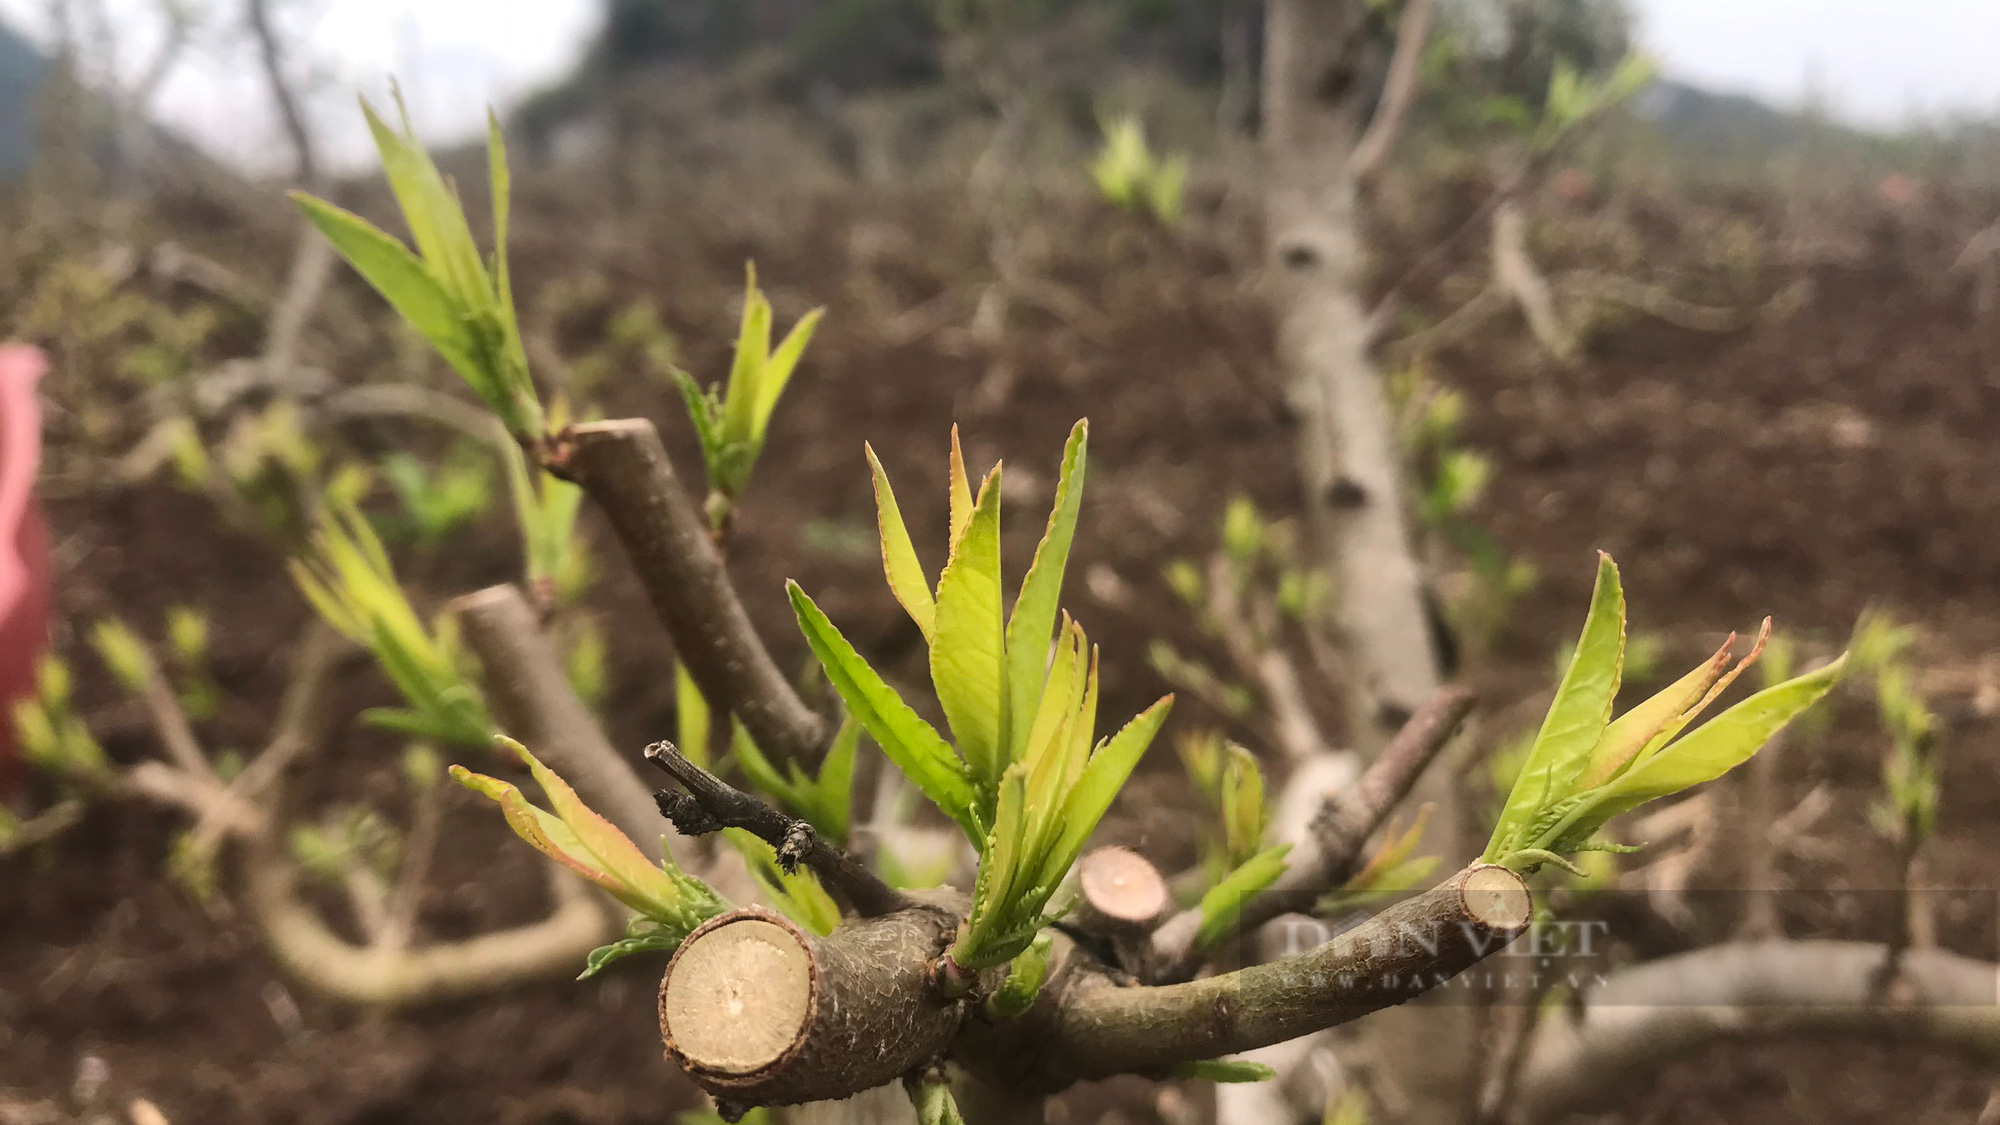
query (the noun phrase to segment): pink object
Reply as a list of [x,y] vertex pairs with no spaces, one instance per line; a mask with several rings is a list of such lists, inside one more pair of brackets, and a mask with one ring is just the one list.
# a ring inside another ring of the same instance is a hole
[[41,452],[41,416],[36,390],[47,365],[39,349],[22,345],[0,345],[0,794],[18,785],[21,764],[11,712],[14,702],[34,692],[36,664],[47,647],[52,598],[49,532],[33,496]]

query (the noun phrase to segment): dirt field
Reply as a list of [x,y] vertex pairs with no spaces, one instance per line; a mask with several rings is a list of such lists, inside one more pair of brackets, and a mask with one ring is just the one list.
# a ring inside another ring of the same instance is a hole
[[[1991,762],[2000,608],[2000,375],[1981,360],[1969,298],[1943,279],[1956,248],[1988,218],[1973,201],[1937,201],[1916,219],[1857,199],[1858,257],[1767,265],[1761,291],[1810,282],[1804,306],[1727,333],[1694,332],[1639,314],[1602,329],[1578,368],[1539,360],[1511,313],[1435,359],[1433,375],[1470,396],[1467,443],[1495,458],[1495,479],[1478,519],[1543,575],[1491,657],[1468,666],[1496,734],[1523,721],[1587,601],[1593,547],[1622,562],[1636,626],[1662,637],[1669,672],[1766,614],[1815,645],[1836,646],[1865,606],[1884,605],[1919,624],[1932,706],[1946,718],[1950,762],[1935,876],[1942,886],[1988,886],[2000,848],[2000,793]],[[881,585],[861,441],[881,452],[925,558],[942,555],[945,447],[957,419],[971,462],[1009,459],[1010,564],[1032,548],[1063,436],[1078,416],[1093,420],[1089,497],[1067,600],[1104,648],[1106,712],[1130,713],[1166,689],[1143,659],[1154,638],[1200,648],[1159,573],[1164,560],[1207,550],[1223,503],[1243,492],[1277,515],[1296,509],[1290,434],[1256,297],[1231,263],[1253,256],[1232,234],[1168,235],[1078,201],[1044,220],[1060,234],[1047,271],[1074,304],[1019,309],[996,353],[967,334],[964,306],[928,329],[889,339],[880,308],[920,309],[947,290],[930,262],[965,244],[937,204],[853,197],[824,204],[767,242],[667,215],[630,241],[589,252],[621,292],[655,292],[695,371],[716,372],[741,259],[753,252],[784,320],[821,301],[830,314],[778,419],[730,551],[756,623],[788,664],[803,658],[780,585],[797,577],[865,651],[899,674],[919,676],[920,640]],[[174,820],[140,806],[101,807],[56,845],[0,864],[0,1125],[116,1116],[133,1096],[154,1099],[177,1125],[368,1125],[443,1121],[599,1125],[660,1121],[690,1089],[659,1057],[652,996],[660,965],[636,957],[591,984],[550,983],[506,997],[391,1018],[344,1010],[287,988],[241,919],[204,912],[161,874]],[[52,503],[71,620],[113,610],[140,622],[187,601],[214,615],[218,674],[236,702],[213,725],[216,744],[254,745],[283,677],[282,656],[307,617],[269,546],[224,526],[207,503],[163,484]],[[1606,1122],[1966,1122],[1984,1105],[1992,1079],[1972,1066],[1910,1048],[1783,1043],[1720,1048],[1671,1067]],[[1788,866],[1788,877],[1816,887],[1888,887],[1889,852],[1866,824],[1882,742],[1868,707],[1847,701],[1822,744],[1793,746],[1784,766],[1786,805],[1825,782],[1835,801],[1815,833],[1840,842],[1832,858]],[[470,798],[460,803],[424,921],[445,936],[532,915],[542,893],[518,845]],[[611,732],[631,748],[672,728],[667,646],[602,528],[592,524],[605,577],[593,597],[612,633]],[[510,576],[515,552],[505,524],[492,522],[408,571],[428,602]],[[1150,800],[1118,825],[1166,860],[1188,855],[1170,751],[1161,748],[1144,783]],[[397,744],[358,729],[313,769],[312,783],[352,797],[382,792]],[[607,394],[607,409],[654,416],[696,476],[685,418],[667,386],[634,379]],[[520,277],[556,270],[573,242],[521,219]],[[141,754],[144,730],[90,682],[114,757]],[[1990,956],[1991,920],[1945,927],[1945,944]],[[1638,215],[1638,230],[1662,254],[1686,233],[1679,218]],[[1768,225],[1764,200],[1719,200],[1690,207]],[[385,685],[359,669],[341,687],[356,708],[385,700]],[[1449,285],[1424,282],[1413,302],[1434,318],[1449,310]],[[1691,272],[1676,287],[1691,300],[1712,290]],[[1420,230],[1392,237],[1394,253],[1414,252]],[[1881,936],[1877,918],[1851,928],[1834,936]],[[1007,394],[995,394],[995,364],[1014,371]],[[1176,724],[1217,721],[1190,703]]]

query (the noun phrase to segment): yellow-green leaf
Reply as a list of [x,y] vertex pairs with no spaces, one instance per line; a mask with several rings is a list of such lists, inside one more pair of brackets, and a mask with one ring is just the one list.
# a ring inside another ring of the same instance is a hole
[[949,488],[950,492],[948,552],[956,549],[956,544],[972,514],[973,500],[959,438],[958,428],[955,424],[952,429],[949,463]]
[[993,792],[1009,760],[1006,736],[1006,674],[1000,562],[1000,469],[997,465],[982,485],[976,505],[945,566],[938,585],[934,636],[929,655],[934,690],[964,759],[988,793]]
[[571,787],[516,740],[497,735],[495,741],[526,764],[548,799],[555,815],[572,831],[580,843],[597,862],[601,869],[655,907],[650,913],[672,913],[678,906],[674,884],[662,869],[614,825],[586,805]]
[[1609,725],[1593,750],[1590,762],[1578,781],[1579,789],[1595,788],[1617,774],[1671,723],[1694,708],[1729,663],[1730,651],[1736,636],[1732,633],[1714,655],[1670,686],[1629,710]]
[[768,356],[772,312],[770,304],[757,285],[754,262],[746,265],[746,286],[743,312],[730,375],[725,393],[723,429],[728,441],[748,444],[755,439],[754,408],[760,396],[759,386]]
[[1286,869],[1285,857],[1291,848],[1291,844],[1281,844],[1253,856],[1206,893],[1200,903],[1201,923],[1197,936],[1197,946],[1205,952],[1234,932],[1245,902],[1272,884]]
[[824,313],[824,308],[815,308],[806,313],[793,327],[766,360],[757,385],[757,395],[754,402],[752,440],[761,445],[768,429],[769,421],[784,390],[794,372]]
[[976,813],[978,797],[964,766],[941,736],[899,697],[864,660],[795,582],[788,582],[787,590],[803,634],[849,713],[860,722],[892,761],[915,786],[964,829],[976,845],[984,846],[985,834]]
[[1088,429],[1087,419],[1076,423],[1067,442],[1051,515],[1030,567],[1023,580],[1006,632],[1012,740],[1009,755],[1018,757],[1026,744],[1027,730],[1041,695],[1050,637],[1056,621],[1063,578],[1076,527],[1084,483]]
[[322,232],[351,266],[460,373],[486,398],[485,376],[473,359],[470,340],[455,303],[431,273],[401,242],[351,212],[304,193],[294,192],[291,198],[309,220]]
[[1578,644],[1531,751],[1508,797],[1484,858],[1490,861],[1516,846],[1514,839],[1531,824],[1543,808],[1566,797],[1606,727],[1621,678],[1625,620],[1625,606],[1617,568],[1609,555],[1601,552],[1593,598]]
[[928,644],[933,638],[936,607],[934,598],[888,479],[871,446],[863,445],[873,478],[884,570],[892,593],[917,625]]
[[1656,799],[1668,796],[1719,777],[1753,755],[1793,718],[1818,701],[1837,683],[1847,663],[1845,655],[1828,665],[1754,694],[1675,742],[1671,742],[1614,781],[1557,843],[1585,840],[1611,818]]
[[683,661],[677,661],[675,669],[678,746],[683,755],[698,766],[707,768],[711,755],[712,722],[711,710]]

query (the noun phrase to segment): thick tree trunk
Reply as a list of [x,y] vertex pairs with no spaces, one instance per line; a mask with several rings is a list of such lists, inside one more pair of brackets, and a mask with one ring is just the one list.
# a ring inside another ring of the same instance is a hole
[[[1349,738],[1366,753],[1377,751],[1439,686],[1440,670],[1418,564],[1410,545],[1399,450],[1383,380],[1369,357],[1370,324],[1360,289],[1367,262],[1358,209],[1356,155],[1386,57],[1370,5],[1362,0],[1267,0],[1263,105],[1267,240],[1279,358],[1298,423],[1299,452],[1309,520],[1323,571],[1336,583],[1337,620],[1353,674],[1347,687]],[[1470,1055],[1471,1026],[1463,1008],[1430,1006],[1378,1016],[1369,1031],[1382,1037],[1379,1053],[1396,1061],[1392,1079],[1409,1098],[1409,1121],[1442,1122],[1457,1114],[1462,1071]],[[1452,860],[1459,852],[1457,812],[1447,771],[1439,771],[1417,795],[1438,805],[1424,846]]]

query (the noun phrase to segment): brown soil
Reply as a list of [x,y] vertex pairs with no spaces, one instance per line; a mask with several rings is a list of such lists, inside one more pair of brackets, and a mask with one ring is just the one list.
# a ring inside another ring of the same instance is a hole
[[[1935,874],[1946,885],[1991,886],[2000,791],[1979,749],[1994,737],[1983,657],[2000,637],[2000,389],[1978,356],[1967,299],[1937,281],[1959,242],[1986,220],[1971,207],[1894,228],[1852,263],[1771,268],[1814,285],[1804,308],[1737,333],[1704,334],[1637,317],[1603,330],[1579,369],[1538,361],[1512,321],[1437,359],[1433,373],[1471,396],[1468,444],[1492,454],[1498,471],[1479,520],[1544,576],[1491,657],[1471,664],[1498,729],[1520,722],[1587,599],[1592,547],[1621,558],[1638,626],[1663,637],[1669,670],[1765,613],[1818,644],[1835,645],[1865,606],[1886,603],[1925,628],[1922,654],[1953,751]],[[1082,311],[1020,310],[997,356],[964,333],[965,310],[911,340],[885,340],[874,320],[936,297],[971,250],[944,202],[896,197],[826,204],[765,240],[668,216],[588,253],[620,291],[658,294],[697,371],[718,371],[740,260],[753,252],[786,320],[814,301],[830,312],[776,425],[730,550],[757,624],[789,664],[802,658],[780,587],[793,576],[890,672],[920,682],[920,645],[881,584],[861,442],[872,441],[895,481],[921,555],[938,562],[945,526],[943,454],[955,418],[976,466],[1009,458],[1010,565],[1019,568],[1037,534],[1064,434],[1078,416],[1093,419],[1089,504],[1068,600],[1104,648],[1106,711],[1132,713],[1166,689],[1142,658],[1154,638],[1202,650],[1158,574],[1165,559],[1206,551],[1224,501],[1241,492],[1279,515],[1296,509],[1289,428],[1270,369],[1265,325],[1231,260],[1251,257],[1248,242],[1167,235],[1078,202],[1045,220],[1068,236],[1047,269]],[[345,1010],[289,988],[259,951],[245,921],[195,905],[161,873],[174,819],[125,805],[101,808],[54,846],[0,865],[0,1123],[108,1115],[144,1095],[177,1123],[355,1125],[465,1120],[517,1124],[654,1122],[688,1101],[689,1088],[659,1057],[651,996],[660,965],[635,958],[590,984],[559,983],[395,1018]],[[216,745],[254,746],[304,615],[269,548],[223,524],[205,502],[161,485],[51,504],[72,623],[112,609],[140,623],[185,600],[214,615],[219,679],[238,701],[208,731]],[[1984,1103],[1990,1079],[1965,1063],[1918,1050],[1787,1043],[1718,1049],[1670,1068],[1607,1122],[1965,1121]],[[1793,747],[1784,772],[1788,798],[1830,782],[1836,806],[1818,830],[1843,846],[1793,877],[1821,886],[1886,886],[1887,853],[1865,823],[1881,743],[1865,706],[1844,705],[1822,744]],[[446,936],[532,915],[542,894],[520,848],[470,800],[461,806],[424,917]],[[614,656],[609,726],[624,746],[672,729],[668,647],[600,528],[605,578],[593,601],[610,627]],[[511,574],[514,546],[496,520],[441,558],[409,564],[430,602]],[[393,740],[357,731],[315,769],[314,784],[393,805]],[[1166,857],[1186,856],[1185,797],[1171,785],[1171,753],[1155,754],[1144,810],[1125,810],[1121,830]],[[694,478],[687,428],[668,387],[629,381],[606,406],[655,417]],[[520,218],[520,277],[558,276],[573,244]],[[111,753],[127,761],[147,752],[141,729],[93,679]],[[342,686],[357,707],[384,700],[382,684],[359,670]],[[896,254],[862,254],[868,232],[898,231]],[[1012,390],[992,401],[994,364],[1012,366]],[[1991,933],[1960,926],[1946,941],[1977,946]],[[1441,287],[1417,302],[1436,316],[1449,308]],[[1761,223],[1752,204],[1709,205]],[[1217,721],[1188,703],[1176,723]],[[1874,918],[1840,936],[1879,936]],[[1077,1099],[1082,1120],[1104,1097]]]

